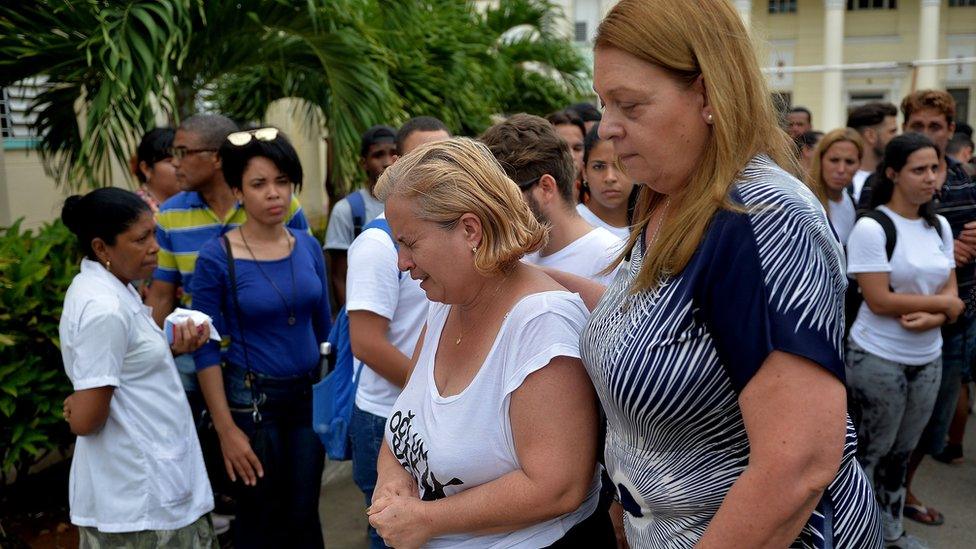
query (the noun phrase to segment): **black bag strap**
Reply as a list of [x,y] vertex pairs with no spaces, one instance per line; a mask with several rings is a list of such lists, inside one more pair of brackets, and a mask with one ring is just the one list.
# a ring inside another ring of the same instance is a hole
[[[893,220],[882,210],[875,209],[864,213],[863,216],[871,219],[877,222],[882,228],[884,232],[886,240],[885,248],[887,257],[890,262],[897,240],[897,232]],[[939,231],[941,237],[941,227]]]
[[256,423],[260,422],[261,415],[258,409],[258,400],[255,381],[255,377],[250,366],[248,352],[248,348],[244,334],[244,324],[238,297],[236,275],[232,246],[226,234],[221,236],[223,242],[226,250],[227,265],[230,288],[236,317],[239,328],[241,343],[244,353],[245,371],[245,382],[250,388],[252,400],[252,417]]
[[[891,260],[897,239],[897,232],[893,220],[883,211],[879,209],[875,209],[864,213],[862,217],[867,217],[876,221],[882,228],[884,232],[886,240],[886,254],[889,261]],[[943,228],[940,221],[936,218],[936,222],[933,227],[941,239],[943,236]]]

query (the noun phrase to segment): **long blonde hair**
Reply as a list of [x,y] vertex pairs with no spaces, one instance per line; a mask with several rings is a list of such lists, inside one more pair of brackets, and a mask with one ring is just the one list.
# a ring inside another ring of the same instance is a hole
[[374,189],[376,197],[384,202],[395,196],[414,200],[418,218],[436,223],[445,229],[453,229],[464,213],[471,213],[478,217],[482,226],[482,241],[474,255],[474,267],[482,275],[489,276],[510,270],[525,254],[536,251],[544,246],[548,237],[548,228],[537,221],[523,198],[517,185],[507,176],[499,163],[484,144],[468,138],[455,138],[425,144],[399,159],[381,175]]
[[[612,48],[623,51],[665,70],[678,80],[690,85],[701,75],[714,116],[714,123],[700,156],[701,162],[677,198],[659,235],[646,255],[632,291],[636,292],[655,287],[667,277],[682,271],[698,247],[708,224],[719,208],[735,209],[729,198],[730,189],[747,163],[757,154],[765,154],[786,170],[796,175],[801,174],[792,142],[779,125],[777,115],[748,33],[730,0],[621,0],[599,25],[594,48]],[[631,250],[648,223],[652,211],[660,196],[645,186],[641,191],[635,211],[633,227],[625,250]]]
[[823,157],[829,148],[838,142],[850,142],[855,146],[858,152],[858,159],[863,161],[864,144],[862,139],[857,131],[851,128],[838,128],[827,133],[820,141],[814,151],[810,172],[810,176],[806,182],[828,212],[829,210],[827,186],[823,177],[822,166]]

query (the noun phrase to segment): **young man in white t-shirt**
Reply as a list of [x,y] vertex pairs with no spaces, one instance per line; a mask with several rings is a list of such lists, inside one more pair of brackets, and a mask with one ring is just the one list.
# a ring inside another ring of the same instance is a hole
[[[349,430],[352,444],[354,481],[365,494],[366,506],[370,504],[377,477],[376,463],[388,415],[406,381],[411,357],[426,319],[429,302],[418,281],[399,271],[397,263],[397,250],[391,235],[381,228],[367,227],[348,248],[346,282],[346,304],[350,325],[350,339],[357,369],[363,367],[356,393],[355,405]],[[450,134],[441,121],[431,117],[419,117],[406,122],[396,136],[397,154],[404,155],[425,142],[449,138]],[[371,527],[369,533],[371,548],[385,547],[381,539]],[[385,222],[385,215],[380,214],[376,222]]]
[[505,121],[489,128],[481,138],[499,161],[508,176],[520,187],[524,198],[539,221],[550,225],[549,241],[539,252],[526,256],[525,261],[540,266],[549,267],[588,278],[606,285],[613,278],[613,273],[603,273],[622,249],[623,241],[605,229],[592,227],[578,214],[573,196],[575,170],[572,157],[565,142],[545,119],[527,114],[516,114]]

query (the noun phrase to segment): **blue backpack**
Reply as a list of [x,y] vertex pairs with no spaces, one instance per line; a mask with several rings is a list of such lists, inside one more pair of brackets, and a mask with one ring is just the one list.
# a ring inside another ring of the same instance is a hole
[[[324,446],[329,460],[342,461],[351,459],[351,447],[348,436],[348,430],[358,385],[363,365],[356,369],[350,340],[348,315],[345,307],[341,307],[328,337],[334,362],[334,369],[313,386],[312,425]],[[396,243],[389,225],[385,219],[375,219],[361,229],[378,228],[382,230]]]
[[[345,197],[350,207],[353,224],[353,238],[358,237],[364,229],[365,219],[366,215],[365,208],[365,202],[362,194],[358,191],[354,191]],[[388,225],[386,229],[389,233]]]

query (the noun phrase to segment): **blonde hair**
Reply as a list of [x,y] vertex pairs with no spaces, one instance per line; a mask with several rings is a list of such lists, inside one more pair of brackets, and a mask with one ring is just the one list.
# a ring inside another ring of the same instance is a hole
[[844,142],[850,142],[856,147],[859,160],[863,160],[864,146],[863,141],[859,133],[851,128],[840,128],[831,131],[824,136],[818,144],[814,151],[810,172],[810,176],[806,182],[825,208],[829,209],[827,187],[822,171],[822,161],[825,154],[830,147],[837,143]]
[[548,239],[548,228],[538,222],[525,202],[517,185],[507,176],[498,162],[485,145],[468,138],[454,138],[425,144],[399,159],[381,175],[373,191],[378,199],[385,202],[394,196],[416,201],[415,213],[420,219],[436,223],[446,230],[454,228],[464,213],[471,213],[481,221],[483,235],[481,243],[474,255],[474,266],[481,275],[488,276],[508,271],[526,254],[540,249]]
[[[664,278],[682,271],[696,250],[712,217],[719,208],[737,209],[729,199],[730,189],[747,163],[757,154],[767,154],[774,162],[795,175],[801,174],[792,141],[780,127],[777,115],[748,33],[737,11],[728,0],[621,0],[609,13],[598,28],[594,47],[620,50],[667,71],[677,80],[691,86],[702,75],[708,100],[713,109],[714,120],[698,165],[668,215],[668,221],[646,254],[632,291],[636,292],[658,286]],[[662,197],[645,186],[641,191],[634,213],[634,225],[622,258],[633,246],[648,223],[653,207]]]

